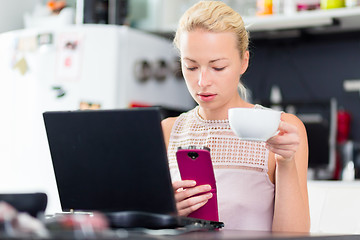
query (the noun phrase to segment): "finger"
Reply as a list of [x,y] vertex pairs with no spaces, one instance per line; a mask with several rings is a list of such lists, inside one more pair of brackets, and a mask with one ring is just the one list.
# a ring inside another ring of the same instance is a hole
[[267,143],[266,148],[274,153],[279,153],[279,151],[285,151],[285,152],[289,151],[294,153],[296,152],[298,148],[298,144],[268,144]]
[[281,132],[289,133],[293,133],[297,132],[297,127],[291,124],[284,121],[280,121],[280,123],[278,129]]
[[270,148],[269,150],[274,153],[285,157],[286,155],[286,157],[290,157],[290,155],[294,155],[296,151],[296,149],[290,148],[285,149],[277,148]]
[[296,149],[290,149],[292,148],[287,149],[273,148],[269,147],[269,150],[272,152],[276,155],[280,156],[285,159],[292,159],[294,156],[296,152]]
[[276,144],[272,143],[266,143],[265,147],[270,150],[276,150],[274,149],[285,150],[289,150],[293,149],[293,150],[298,148],[298,145],[296,141],[292,142],[289,142]]
[[277,135],[274,136],[267,140],[267,143],[270,144],[274,145],[279,144],[298,144],[300,140],[297,130],[293,132],[282,132]]
[[179,202],[183,200],[193,196],[196,195],[207,192],[211,190],[211,186],[209,185],[200,185],[200,186],[189,188],[184,189],[183,191],[179,191],[175,192],[175,198],[177,202]]
[[186,199],[180,202],[178,202],[177,207],[180,210],[188,208],[192,208],[191,207],[200,203],[206,201],[211,198],[212,198],[213,194],[211,193],[207,193],[205,194],[199,195],[189,198]]
[[176,190],[183,188],[187,188],[196,186],[196,181],[192,180],[186,180],[182,181],[176,181],[172,183],[172,184],[174,191],[178,191]]
[[208,201],[208,200],[201,202],[188,208],[183,209],[179,210],[178,209],[178,214],[181,216],[187,216],[191,213],[197,210],[201,207],[205,205]]
[[280,147],[283,145],[297,145],[300,143],[300,139],[298,135],[292,134],[287,134],[280,136],[276,136],[270,139],[266,142],[267,144],[272,146],[275,147]]

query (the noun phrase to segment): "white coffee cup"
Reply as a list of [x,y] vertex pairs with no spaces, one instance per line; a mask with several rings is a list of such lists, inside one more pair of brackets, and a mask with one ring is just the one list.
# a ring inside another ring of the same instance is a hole
[[237,136],[243,140],[262,141],[267,141],[271,137],[277,134],[278,130],[278,127],[280,123],[281,111],[276,111],[271,109],[249,108],[230,108],[228,111],[228,117],[231,128]]

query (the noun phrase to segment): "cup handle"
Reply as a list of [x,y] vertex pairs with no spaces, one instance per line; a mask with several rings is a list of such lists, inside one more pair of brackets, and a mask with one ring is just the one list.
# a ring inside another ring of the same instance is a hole
[[[277,130],[272,136],[267,139],[269,139],[279,134],[280,130]],[[280,121],[279,124],[280,126]]]
[[[277,130],[270,138],[275,136],[279,134],[280,130]],[[279,127],[279,126],[281,122],[281,116],[283,112],[281,112],[280,115],[280,119],[278,127]]]
[[280,130],[278,130],[270,137],[273,137],[279,134]]

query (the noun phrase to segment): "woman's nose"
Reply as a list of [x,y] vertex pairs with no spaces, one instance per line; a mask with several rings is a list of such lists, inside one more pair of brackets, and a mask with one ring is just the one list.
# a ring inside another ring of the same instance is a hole
[[211,85],[211,83],[208,75],[205,70],[203,71],[201,71],[200,74],[198,82],[198,85],[201,87],[205,87]]

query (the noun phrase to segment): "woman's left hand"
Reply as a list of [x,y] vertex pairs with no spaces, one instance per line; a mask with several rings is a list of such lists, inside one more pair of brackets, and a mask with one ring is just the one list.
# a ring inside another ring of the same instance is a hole
[[293,160],[296,153],[299,147],[300,142],[300,138],[297,127],[291,124],[281,120],[278,129],[279,133],[266,141],[266,146],[271,152],[275,153],[275,158],[277,162],[282,162],[289,161]]

